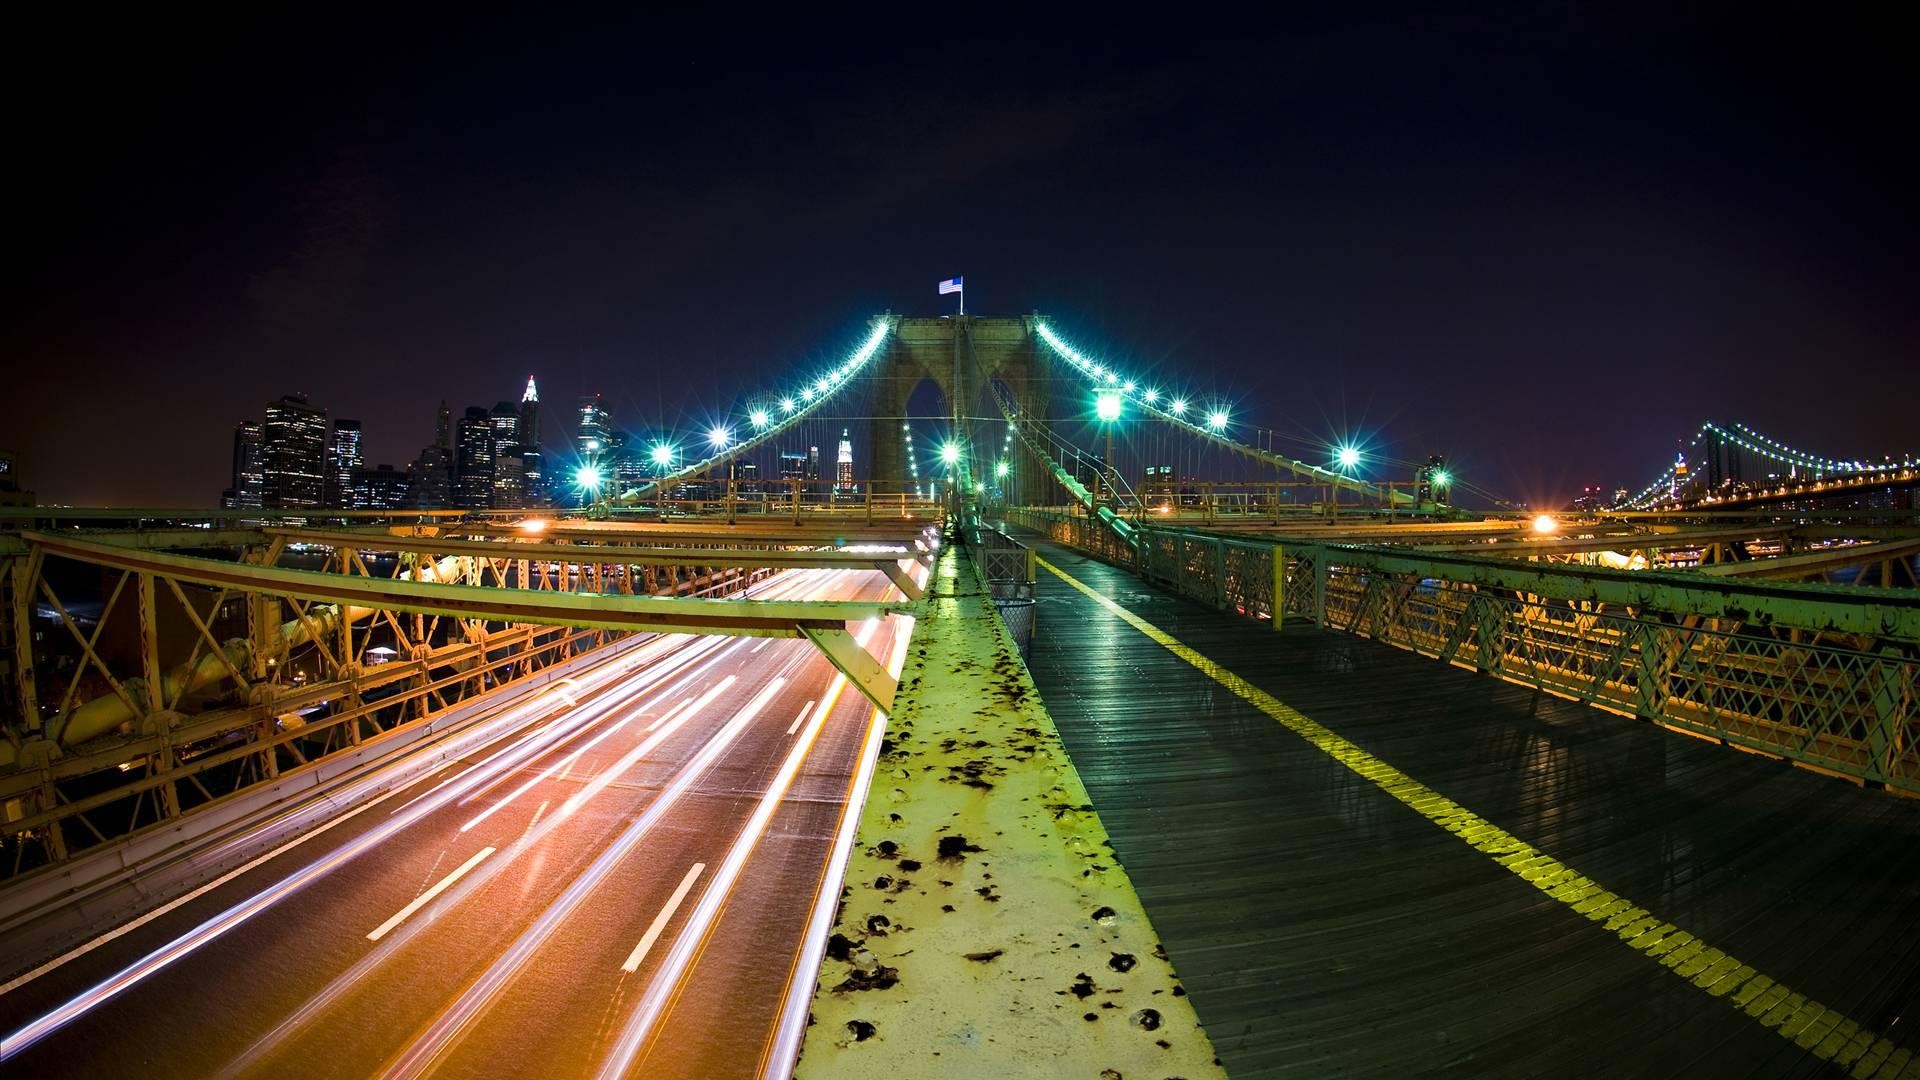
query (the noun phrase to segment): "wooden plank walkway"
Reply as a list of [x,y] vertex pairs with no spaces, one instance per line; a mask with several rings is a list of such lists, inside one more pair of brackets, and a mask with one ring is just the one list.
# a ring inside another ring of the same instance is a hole
[[[1708,993],[1398,800],[1044,569],[1030,669],[1081,777],[1230,1075],[1819,1076],[1849,1074],[1723,997]],[[1920,802],[1880,794],[1311,625],[1271,629],[1167,595],[1122,572],[1027,535],[1047,561],[1388,764],[1621,896],[1902,1048],[1920,1047]],[[1879,1075],[1920,1071],[1897,1049]]]

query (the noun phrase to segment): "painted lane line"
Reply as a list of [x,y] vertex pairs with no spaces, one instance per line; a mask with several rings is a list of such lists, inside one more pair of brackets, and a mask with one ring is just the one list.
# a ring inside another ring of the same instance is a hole
[[377,942],[389,932],[460,879],[482,861],[497,850],[493,846],[483,848],[372,931],[366,935],[367,940]]
[[768,638],[769,639],[764,639],[752,649],[750,654],[757,654],[765,648],[770,643],[772,639]]
[[[781,1011],[762,1053],[760,1080],[782,1080],[793,1075],[811,1012],[812,998],[863,808],[876,770],[879,751],[890,716],[875,707],[854,774],[849,783],[834,844],[824,864],[807,925],[790,969]],[[903,624],[897,627],[888,669],[897,680],[901,675],[908,643],[915,624],[912,616],[902,616]]]
[[[380,1073],[393,1080],[430,1074],[507,983],[657,824],[668,815],[677,802],[712,766],[787,682],[776,677],[722,727],[692,760],[678,770],[673,779],[638,818],[529,925],[502,954],[414,1042],[396,1055]],[[551,828],[567,812],[565,806],[548,824]],[[725,685],[736,680],[729,675]]]
[[1270,695],[1044,559],[1038,559],[1038,565],[1338,762],[1548,896],[1620,938],[1627,945],[1713,997],[1720,998],[1819,1059],[1853,1069],[1853,1076],[1886,1075],[1885,1065],[1905,1066],[1908,1053],[1879,1033],[1783,985],[1700,938],[1661,919],[1449,799]]
[[544,800],[537,808],[525,831],[529,833],[537,826],[544,815],[550,804],[550,800]]
[[694,863],[666,904],[656,916],[634,949],[622,965],[622,970],[628,973],[635,972],[644,958],[684,899],[695,881],[705,868],[705,863]]
[[786,735],[793,735],[799,728],[801,724],[805,719],[809,710],[814,706],[815,701],[810,699],[806,703],[799,711],[792,723],[786,731]]
[[[563,814],[554,814],[513,842],[500,859],[492,861],[435,902],[421,918],[410,921],[364,956],[260,1038],[217,1075],[223,1078],[255,1073],[265,1054],[333,1008],[346,995],[372,978],[378,968],[434,923],[441,913],[453,909],[552,833],[563,822]],[[629,830],[645,830],[672,805],[692,779],[683,773],[703,771],[745,725],[729,725],[723,729],[682,769]],[[706,694],[696,708],[683,714],[667,729],[649,738],[639,749],[649,751],[678,731],[703,706],[737,680],[730,675]],[[583,791],[588,799],[606,786],[598,781]]]
[[651,1034],[674,1005],[678,991],[712,931],[714,925],[744,867],[786,795],[848,681],[846,675],[837,673],[803,734],[793,745],[776,776],[765,790],[748,822],[743,826],[643,996],[595,1074],[601,1080],[620,1080],[633,1067]]
[[644,731],[650,733],[673,718],[679,711],[685,708],[692,702],[692,698],[683,700],[646,726]]
[[[542,748],[532,743],[553,723],[494,750],[517,733],[516,725],[550,704],[542,691],[530,699],[504,706],[496,715],[480,721],[437,750],[445,760],[491,751],[480,763],[455,777],[449,791],[353,840],[343,847],[205,920],[192,929],[148,953],[0,1041],[0,1062],[217,938],[447,804],[496,769],[512,768]],[[14,989],[230,881],[400,793],[413,781],[407,781],[343,814],[331,818],[182,897],[54,959],[0,987],[0,993]],[[670,659],[684,644],[662,636],[591,668],[577,683],[603,685],[641,660]],[[226,846],[242,843],[312,812],[309,807],[266,822]],[[350,802],[358,791],[382,781],[377,773],[352,783],[340,798]]]

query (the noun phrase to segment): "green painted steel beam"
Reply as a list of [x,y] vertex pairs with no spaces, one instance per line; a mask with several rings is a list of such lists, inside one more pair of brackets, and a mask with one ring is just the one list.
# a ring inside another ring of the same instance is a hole
[[402,551],[440,555],[459,554],[491,558],[603,564],[750,567],[757,568],[884,569],[884,565],[915,556],[913,551],[894,553],[818,550],[664,547],[590,544],[558,544],[510,539],[482,540],[416,536],[398,536],[335,531],[270,529],[268,533],[291,541],[378,551]]
[[486,620],[609,629],[797,638],[805,628],[830,629],[908,609],[902,604],[653,597],[526,590],[364,577],[217,561],[198,557],[136,550],[58,535],[28,533],[25,538],[48,554],[134,572],[155,574],[210,587],[272,593],[310,601]]
[[[1296,543],[1287,545],[1291,553],[1304,548],[1324,552],[1333,565],[1397,573],[1484,587],[1515,590],[1558,600],[1608,603],[1673,613],[1739,620],[1752,625],[1789,627],[1920,641],[1920,591],[1803,584],[1744,582],[1707,578],[1687,572],[1630,571],[1441,554],[1414,553],[1358,546]],[[1270,545],[1247,545],[1267,551]]]

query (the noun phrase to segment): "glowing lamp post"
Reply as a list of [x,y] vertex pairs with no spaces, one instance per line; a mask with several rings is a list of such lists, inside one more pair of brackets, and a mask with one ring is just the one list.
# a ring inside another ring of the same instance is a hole
[[[1113,431],[1122,414],[1122,394],[1112,390],[1101,390],[1096,397],[1096,414],[1105,430],[1105,456],[1103,462],[1104,470],[1110,474],[1115,468],[1113,460]],[[1114,485],[1109,479],[1106,485],[1110,499]]]

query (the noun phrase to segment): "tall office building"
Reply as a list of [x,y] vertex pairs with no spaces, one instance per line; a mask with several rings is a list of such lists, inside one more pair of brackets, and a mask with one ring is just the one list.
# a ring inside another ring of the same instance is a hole
[[265,478],[264,429],[261,423],[250,421],[243,421],[236,426],[233,441],[231,486],[223,503],[224,508],[241,509],[257,509],[263,506]]
[[610,413],[603,403],[601,395],[597,392],[593,395],[580,397],[576,417],[575,443],[578,456],[583,460],[596,458],[608,449]]
[[805,479],[810,482],[816,482],[820,479],[821,471],[820,467],[821,463],[819,446],[809,446],[806,465]]
[[303,395],[289,394],[268,405],[263,426],[263,506],[270,508],[320,508],[324,501],[326,481],[327,414],[324,410],[313,407]]
[[538,449],[540,445],[539,414],[539,399],[534,377],[530,373],[520,404],[520,422],[519,429],[521,444]]
[[779,456],[779,478],[784,481],[802,480],[806,478],[807,459],[805,454],[797,452],[782,452]]
[[453,447],[452,440],[452,425],[451,410],[444,398],[438,408],[436,416],[436,437],[434,445],[450,451]]
[[520,409],[514,402],[500,400],[493,409],[490,418],[494,438],[491,505],[496,508],[518,508],[525,505],[525,494],[520,429]]
[[353,499],[353,470],[362,465],[361,426],[360,421],[342,418],[334,420],[331,442],[329,448],[329,463],[326,505],[330,508],[351,508]]
[[836,486],[840,491],[853,491],[853,456],[849,430],[843,427],[843,432],[837,448],[836,467]]
[[420,509],[449,509],[453,503],[452,457],[451,450],[437,445],[424,447],[411,470],[412,475],[405,501],[406,507]]
[[350,482],[351,497],[350,508],[362,510],[392,510],[406,507],[409,497],[412,479],[407,470],[398,469],[388,464],[381,464],[371,467],[357,467],[352,470]]
[[492,505],[494,472],[495,440],[492,419],[484,407],[474,406],[469,408],[456,426],[453,503],[458,508],[468,510],[489,509]]

